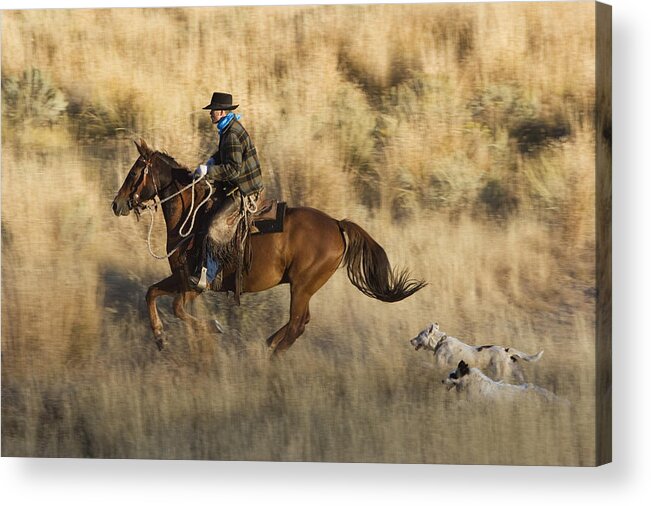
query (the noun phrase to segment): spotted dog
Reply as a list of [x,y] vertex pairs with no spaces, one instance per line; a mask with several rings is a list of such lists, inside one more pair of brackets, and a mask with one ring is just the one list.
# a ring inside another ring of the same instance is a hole
[[494,380],[513,381],[517,383],[523,383],[525,379],[520,362],[534,362],[540,359],[543,353],[542,349],[536,355],[529,355],[513,348],[494,345],[471,346],[452,336],[440,331],[438,323],[431,323],[416,336],[410,340],[410,344],[417,350],[424,348],[434,353],[436,364],[442,368],[455,367],[461,360],[473,367],[479,368]]
[[517,385],[494,381],[477,368],[468,366],[466,362],[461,360],[456,367],[442,382],[450,390],[454,389],[458,392],[466,395],[469,400],[494,400],[498,399],[513,400],[525,397],[534,398],[547,402],[552,402],[569,405],[568,401],[559,397],[547,390],[530,383],[526,383]]

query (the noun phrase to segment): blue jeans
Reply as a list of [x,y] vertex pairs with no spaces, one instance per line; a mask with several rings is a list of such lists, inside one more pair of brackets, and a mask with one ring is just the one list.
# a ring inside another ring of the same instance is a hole
[[207,279],[208,283],[212,283],[221,268],[218,260],[214,258],[209,252],[206,252],[206,257]]

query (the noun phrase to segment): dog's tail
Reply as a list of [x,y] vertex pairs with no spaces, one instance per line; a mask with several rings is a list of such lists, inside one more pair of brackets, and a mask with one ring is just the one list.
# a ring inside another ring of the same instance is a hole
[[545,350],[540,350],[537,354],[533,355],[529,355],[517,350],[510,348],[508,351],[512,359],[520,359],[529,362],[535,362],[539,360],[542,356]]

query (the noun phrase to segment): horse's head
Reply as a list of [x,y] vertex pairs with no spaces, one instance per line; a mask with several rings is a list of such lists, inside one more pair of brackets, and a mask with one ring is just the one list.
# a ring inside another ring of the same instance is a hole
[[155,175],[152,171],[153,159],[156,152],[149,148],[142,138],[139,143],[135,142],[139,155],[129,172],[112,203],[112,210],[116,216],[124,215],[128,215],[131,210],[138,209],[143,203],[152,199],[156,196],[158,189],[155,179]]

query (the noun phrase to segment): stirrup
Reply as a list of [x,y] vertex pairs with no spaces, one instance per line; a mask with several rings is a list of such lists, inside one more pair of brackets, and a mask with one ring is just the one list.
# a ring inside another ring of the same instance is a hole
[[205,290],[206,289],[208,285],[207,280],[207,269],[206,267],[202,267],[200,276],[196,286],[197,286],[197,288],[201,290]]
[[[196,290],[200,292],[204,290],[207,286],[207,282],[206,267],[202,268],[201,277],[196,275],[190,276],[188,279],[189,285]],[[203,281],[203,286],[201,285]]]

